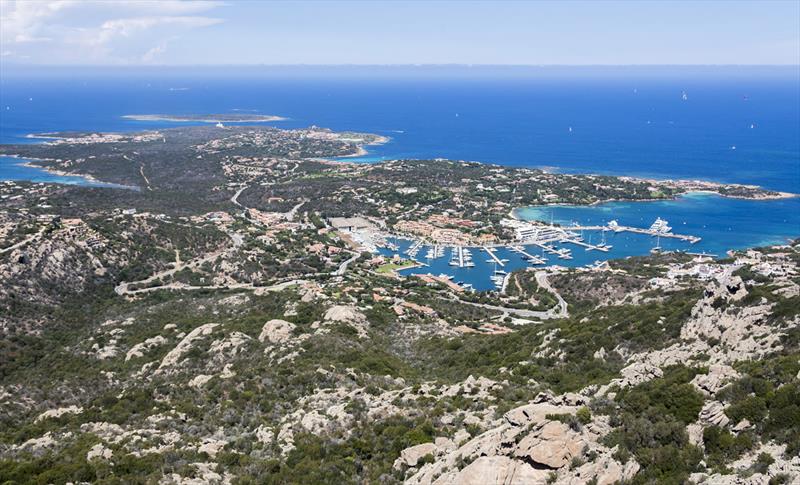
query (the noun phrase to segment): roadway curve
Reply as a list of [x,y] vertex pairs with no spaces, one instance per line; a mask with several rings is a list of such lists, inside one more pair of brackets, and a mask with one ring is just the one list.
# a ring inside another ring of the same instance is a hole
[[545,311],[540,311],[520,309],[508,307],[471,302],[459,299],[456,301],[467,304],[518,316],[525,318],[533,318],[541,320],[565,318],[568,317],[567,302],[552,287],[547,279],[547,272],[540,271],[535,274],[536,281],[540,286],[554,295],[558,301],[558,305]]

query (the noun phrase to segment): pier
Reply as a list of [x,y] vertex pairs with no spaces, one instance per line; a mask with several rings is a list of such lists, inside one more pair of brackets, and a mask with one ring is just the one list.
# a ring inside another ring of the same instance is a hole
[[506,266],[505,265],[503,261],[497,257],[494,253],[494,249],[487,246],[483,246],[482,249],[487,252],[494,261],[495,262],[502,267]]
[[613,226],[605,225],[607,226],[573,226],[569,229],[576,230],[602,230],[606,231],[610,230],[616,232],[628,232],[653,236],[654,237],[658,236],[662,237],[678,239],[684,241],[694,244],[700,241],[700,237],[689,235],[676,234],[671,232],[665,232],[652,230],[648,229],[617,225]]
[[523,246],[510,246],[509,248],[513,251],[518,253],[527,258],[528,262],[535,265],[540,264],[545,264],[546,260],[538,256],[531,255],[525,250]]
[[413,243],[413,244],[406,252],[406,254],[412,258],[415,257],[418,252],[423,244],[423,241],[419,240],[418,240]]
[[557,251],[553,246],[546,243],[535,241],[531,241],[524,243],[527,244],[534,245],[539,247],[543,249],[544,252],[550,254],[556,254]]
[[585,247],[586,250],[597,250],[605,252],[609,252],[609,248],[604,246],[598,246],[594,245],[575,239],[566,239],[562,242],[567,242],[581,246]]

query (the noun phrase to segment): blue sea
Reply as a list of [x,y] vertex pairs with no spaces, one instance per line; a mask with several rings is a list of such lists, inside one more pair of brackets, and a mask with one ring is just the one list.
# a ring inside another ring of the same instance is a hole
[[[0,78],[0,143],[32,143],[26,134],[66,130],[127,131],[174,126],[178,123],[123,120],[125,114],[162,114],[245,113],[274,114],[289,118],[269,125],[290,128],[316,125],[338,130],[374,132],[391,137],[391,143],[371,148],[363,162],[394,158],[451,158],[539,168],[568,173],[595,173],[670,178],[686,178],[761,185],[769,189],[800,193],[800,72],[797,67],[776,68],[714,67],[608,68],[446,67],[158,69],[4,69]],[[760,202],[735,200],[706,195],[691,195],[669,202],[611,203],[588,208],[562,207],[519,210],[520,217],[586,223],[614,220],[646,227],[658,216],[669,220],[675,231],[701,236],[703,241],[690,249],[722,254],[728,249],[780,242],[800,235],[800,199]],[[0,159],[0,179],[48,180],[48,174],[15,165],[17,160]],[[646,253],[652,241],[623,241],[619,234],[609,255],[590,254],[596,259]],[[52,182],[84,182],[70,178]]]

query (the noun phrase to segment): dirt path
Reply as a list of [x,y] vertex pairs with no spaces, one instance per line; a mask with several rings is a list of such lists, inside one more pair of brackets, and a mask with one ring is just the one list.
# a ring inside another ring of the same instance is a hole
[[42,235],[46,228],[47,227],[42,227],[38,232],[21,241],[14,244],[6,248],[0,250],[0,254],[4,254],[12,251],[20,247],[24,246],[33,241]]
[[134,295],[163,290],[177,290],[181,291],[202,290],[239,289],[268,292],[280,291],[289,287],[302,284],[307,282],[307,280],[297,279],[290,280],[269,286],[255,286],[249,283],[240,283],[221,285],[209,285],[203,286],[189,285],[181,283],[169,283],[171,284],[132,290],[128,290],[123,294]]
[[[171,268],[157,272],[145,279],[132,282],[122,282],[115,287],[114,291],[119,295],[134,294],[144,292],[143,290],[150,290],[150,288],[142,288],[134,290],[129,289],[130,285],[145,285],[156,280],[164,277],[173,275],[178,272],[187,268],[191,269],[196,268],[209,261],[213,260],[227,252],[235,249],[242,245],[243,241],[243,237],[239,234],[233,233],[229,233],[232,242],[231,246],[215,251],[204,256],[184,263],[180,258],[179,250],[175,250],[176,259]],[[166,288],[178,283],[172,283],[174,284],[152,287],[153,289]]]

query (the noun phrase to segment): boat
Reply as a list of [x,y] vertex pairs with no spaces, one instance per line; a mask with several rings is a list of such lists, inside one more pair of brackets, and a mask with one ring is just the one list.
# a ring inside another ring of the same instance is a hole
[[660,234],[658,234],[657,237],[657,241],[656,246],[651,249],[650,252],[652,254],[658,254],[662,252],[662,248],[660,246]]
[[669,223],[665,220],[658,217],[657,218],[654,223],[650,226],[649,231],[662,234],[668,233],[673,229],[667,224]]

